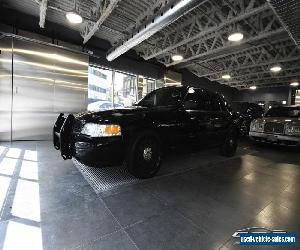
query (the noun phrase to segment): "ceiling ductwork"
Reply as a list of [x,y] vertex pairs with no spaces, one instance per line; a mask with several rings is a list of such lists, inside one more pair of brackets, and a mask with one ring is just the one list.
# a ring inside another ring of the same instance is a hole
[[111,61],[115,59],[129,50],[133,48],[153,35],[157,32],[161,30],[192,10],[199,5],[207,1],[208,0],[178,0],[180,1],[175,1],[168,3],[165,7],[149,20],[144,23],[138,28],[126,39],[116,46],[110,50],[107,56],[107,60]]

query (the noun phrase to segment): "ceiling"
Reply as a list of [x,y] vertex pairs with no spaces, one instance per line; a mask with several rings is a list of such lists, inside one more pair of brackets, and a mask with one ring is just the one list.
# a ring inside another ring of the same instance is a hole
[[[203,0],[198,0],[196,5],[148,38],[132,48],[146,60],[154,58],[168,67],[172,67],[176,69],[186,68],[198,76],[207,78],[239,89],[248,88],[253,85],[260,87],[270,87],[288,85],[294,81],[300,82],[300,0],[294,0]],[[47,25],[47,20],[64,25],[79,32],[87,41],[92,35],[109,41],[114,47],[131,38],[136,31],[168,5],[181,1],[177,0],[77,0],[75,5],[74,0],[2,0],[2,4],[9,8],[17,10],[35,16],[45,17],[46,22],[39,25]],[[75,9],[80,13],[84,20],[82,24],[75,26],[68,23],[65,17],[65,12]],[[243,33],[244,39],[239,42],[231,42],[227,39],[230,34],[237,31]],[[270,66],[280,65],[283,69],[275,74],[270,72]],[[172,55],[179,54],[183,55],[183,60],[179,62],[172,61]],[[221,77],[225,74],[229,74],[231,78],[226,80]]]

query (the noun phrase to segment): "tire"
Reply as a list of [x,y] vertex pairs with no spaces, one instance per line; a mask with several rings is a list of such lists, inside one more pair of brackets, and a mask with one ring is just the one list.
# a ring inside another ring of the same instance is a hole
[[145,179],[150,178],[156,175],[160,168],[161,162],[161,142],[156,134],[151,132],[145,132],[135,137],[135,138],[131,144],[128,158],[126,161],[127,167],[130,173],[136,177],[141,179]]
[[238,143],[238,132],[236,128],[232,128],[229,132],[226,138],[221,147],[221,151],[220,149],[222,155],[227,157],[231,157],[235,155],[237,149]]

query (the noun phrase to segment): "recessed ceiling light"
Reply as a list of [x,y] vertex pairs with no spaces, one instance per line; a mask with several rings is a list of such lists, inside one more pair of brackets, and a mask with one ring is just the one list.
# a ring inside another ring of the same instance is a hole
[[251,91],[252,90],[256,90],[258,88],[255,86],[250,86]]
[[279,66],[274,66],[269,69],[273,72],[278,72],[282,70],[283,69]]
[[228,40],[233,42],[237,42],[242,40],[244,36],[243,35],[242,33],[238,32],[234,33],[233,33],[228,36]]
[[67,20],[71,23],[74,24],[78,24],[82,23],[83,19],[82,18],[78,13],[74,12],[67,12],[66,15]]
[[232,77],[228,74],[224,74],[226,75],[222,75],[222,79],[230,79]]
[[183,60],[183,56],[178,54],[174,55],[172,57],[173,62],[174,61],[179,61]]
[[290,83],[290,86],[294,86],[295,87],[299,86],[299,83],[297,82],[294,82]]

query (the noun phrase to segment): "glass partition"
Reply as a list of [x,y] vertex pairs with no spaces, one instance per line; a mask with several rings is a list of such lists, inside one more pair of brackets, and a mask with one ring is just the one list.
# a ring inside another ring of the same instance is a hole
[[115,72],[114,81],[114,106],[115,108],[131,106],[136,102],[136,81],[137,77],[133,75],[126,74],[119,72]]
[[113,71],[111,70],[103,69],[89,66],[88,85],[88,110],[91,111],[101,111],[111,109],[113,108],[112,91],[113,93],[113,80],[112,82],[113,76]]
[[138,100],[142,99],[143,97],[152,91],[156,89],[156,80],[147,78],[142,77],[144,76],[139,76],[138,85]]
[[115,108],[119,108],[131,106],[137,101],[144,97],[147,94],[159,87],[163,87],[164,83],[158,84],[157,80],[138,75],[134,75],[129,73],[120,72],[115,70],[106,69],[95,66],[89,66],[88,83],[88,111],[101,111]]

